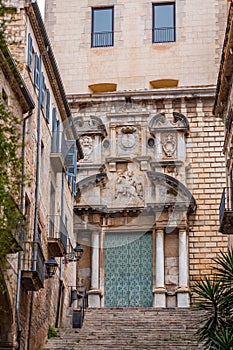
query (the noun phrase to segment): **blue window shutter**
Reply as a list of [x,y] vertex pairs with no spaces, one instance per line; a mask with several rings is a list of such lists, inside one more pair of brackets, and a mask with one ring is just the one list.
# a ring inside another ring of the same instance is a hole
[[44,107],[44,103],[45,91],[45,80],[43,72],[41,72],[40,88],[40,104],[43,108]]
[[30,70],[31,72],[32,70],[32,38],[30,32],[28,35],[28,46],[27,59],[27,63]]
[[48,88],[46,91],[46,120],[49,124],[50,120],[50,92]]
[[40,59],[37,53],[35,55],[34,75],[34,82],[35,86],[39,89],[39,83],[40,67]]
[[57,147],[56,149],[57,145],[57,112],[55,106],[52,111],[52,151],[53,153],[57,153]]
[[67,143],[67,147],[68,149],[65,161],[66,163],[67,172],[68,180],[69,185],[71,185],[71,189],[73,194],[76,195],[76,185],[77,165],[77,155],[76,140],[68,140]]

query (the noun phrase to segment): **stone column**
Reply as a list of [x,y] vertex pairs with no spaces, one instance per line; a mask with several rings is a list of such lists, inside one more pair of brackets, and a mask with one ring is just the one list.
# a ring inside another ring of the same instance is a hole
[[156,232],[156,280],[155,287],[153,291],[154,296],[153,301],[153,307],[166,307],[166,291],[164,283],[164,271],[165,273],[164,264],[164,230],[159,228]]
[[190,297],[188,285],[188,259],[187,238],[187,234],[185,229],[179,231],[179,286],[177,290],[177,306],[180,307],[189,307],[190,305]]
[[91,281],[91,288],[88,292],[88,306],[91,307],[100,307],[100,299],[101,293],[99,287],[99,234],[98,232],[94,232],[93,234],[92,232],[92,260]]

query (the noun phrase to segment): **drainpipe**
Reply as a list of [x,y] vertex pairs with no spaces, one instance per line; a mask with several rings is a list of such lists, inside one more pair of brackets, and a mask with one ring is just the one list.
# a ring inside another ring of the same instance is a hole
[[[63,267],[64,259],[62,258],[60,258],[60,270],[59,283],[59,287],[58,300],[56,318],[55,327],[57,328],[59,325],[59,319],[60,309],[61,299],[63,280]],[[62,172],[61,197],[61,217],[63,221],[64,211],[64,181],[65,175],[63,171]]]
[[[22,258],[22,251],[19,251],[18,256],[17,286],[16,297],[16,306],[17,328],[17,339],[18,345],[17,349],[20,350],[21,332],[22,332],[20,320],[20,302],[21,280]],[[22,171],[21,176],[22,174],[21,185],[21,201],[20,205],[22,213],[25,214],[25,206],[24,195],[25,183],[24,179],[25,175],[25,145],[26,125],[26,121],[32,116],[34,108],[32,108],[29,112],[27,116],[23,119],[22,142],[22,150],[21,154],[22,160]],[[23,238],[21,230],[20,231],[19,238],[20,242],[22,242]]]

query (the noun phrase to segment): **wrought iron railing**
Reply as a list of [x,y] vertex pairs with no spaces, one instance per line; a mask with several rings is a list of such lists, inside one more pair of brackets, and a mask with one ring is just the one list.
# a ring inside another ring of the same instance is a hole
[[175,27],[165,27],[163,28],[153,28],[153,42],[156,43],[173,42],[175,42]]
[[49,215],[48,228],[48,237],[60,239],[63,245],[65,252],[66,254],[67,252],[67,248],[68,232],[67,228],[63,221],[61,216],[59,215]]
[[223,220],[224,212],[229,211],[227,212],[233,211],[233,187],[227,187],[223,189],[223,191],[220,204],[219,211],[219,220],[221,226]]
[[97,33],[92,33],[92,47],[106,47],[113,46],[113,32],[101,32]]
[[40,242],[34,242],[36,243],[30,242],[24,242],[24,246],[23,265],[23,270],[30,271],[36,271],[39,279],[43,286],[44,283],[45,273],[45,267],[44,262],[45,264],[45,259],[43,253],[42,247]]
[[68,151],[68,147],[67,142],[65,138],[64,132],[58,131],[54,131],[52,135],[52,142],[51,149],[51,153],[60,153],[63,155],[64,161]]

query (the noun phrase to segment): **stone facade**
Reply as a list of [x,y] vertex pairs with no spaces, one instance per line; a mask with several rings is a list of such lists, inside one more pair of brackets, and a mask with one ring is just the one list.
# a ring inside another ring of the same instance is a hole
[[[72,160],[76,167],[77,156],[77,142],[74,137],[74,131],[70,120],[71,114],[66,98],[60,75],[46,31],[36,2],[26,1],[6,2],[16,8],[15,21],[10,23],[8,29],[11,38],[15,37],[15,42],[9,41],[9,47],[12,55],[17,58],[17,65],[22,82],[17,89],[21,91],[20,100],[15,86],[10,86],[6,78],[1,74],[1,85],[9,97],[9,102],[22,120],[23,158],[23,171],[26,177],[22,181],[21,209],[28,221],[20,241],[23,251],[9,255],[9,268],[5,276],[6,291],[4,296],[0,295],[1,305],[8,310],[6,314],[1,315],[0,338],[0,349],[10,349],[37,350],[44,344],[47,338],[49,326],[66,326],[66,315],[71,303],[71,289],[76,286],[76,263],[73,249],[76,245],[76,239],[73,233],[74,174],[68,173],[71,168]],[[46,262],[53,257],[59,265],[53,278],[49,278],[46,268]],[[27,92],[32,101],[32,105],[21,99],[22,91]],[[20,84],[19,79],[15,82]]]
[[[133,272],[127,274],[127,262],[133,250],[142,253],[142,261],[152,254],[152,277],[145,288],[150,290],[152,298],[147,306],[190,306],[190,286],[196,279],[211,274],[211,259],[227,247],[227,238],[219,232],[218,212],[222,189],[225,185],[224,156],[222,152],[224,129],[220,119],[214,118],[212,112],[215,94],[215,87],[226,21],[227,1],[209,0],[204,2],[175,0],[175,41],[152,43],[153,13],[153,4],[169,4],[165,1],[91,0],[79,2],[72,0],[65,7],[63,1],[46,1],[45,22],[61,69],[76,127],[84,152],[84,158],[78,166],[77,195],[75,209],[75,230],[79,242],[86,246],[85,253],[78,270],[79,287],[88,286],[89,306],[137,306],[137,298],[125,305],[124,301],[136,293],[144,283],[135,277],[131,285],[130,278]],[[108,47],[92,47],[92,37],[93,9],[113,8],[114,40]],[[151,232],[152,238],[152,252],[141,250],[129,243],[130,238],[139,233]],[[144,275],[143,264],[137,263],[138,255],[130,263],[138,268],[136,275]],[[118,296],[116,301],[108,302],[113,289]],[[125,244],[119,242],[119,237],[125,240]],[[122,255],[125,246],[128,250]]]
[[233,230],[232,219],[233,215],[232,196],[232,164],[233,166],[232,159],[232,79],[233,75],[232,64],[232,44],[231,46],[232,38],[233,12],[233,4],[229,0],[229,9],[226,32],[223,47],[219,72],[217,83],[217,91],[214,106],[214,113],[217,118],[221,118],[224,126],[224,135],[223,152],[225,156],[226,176],[226,186],[223,190],[222,198],[220,208],[220,231],[224,234],[230,234],[229,239],[229,245],[232,246],[233,240],[232,236]]

